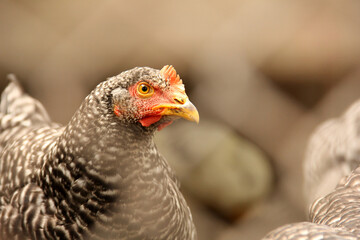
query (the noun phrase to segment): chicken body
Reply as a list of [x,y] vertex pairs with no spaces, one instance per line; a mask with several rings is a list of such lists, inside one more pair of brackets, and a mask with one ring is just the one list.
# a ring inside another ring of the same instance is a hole
[[313,134],[309,142],[304,164],[304,177],[306,198],[310,206],[309,216],[311,222],[294,223],[283,226],[269,233],[263,240],[291,239],[296,240],[304,239],[313,240],[317,239],[332,240],[353,240],[360,239],[360,160],[359,155],[360,149],[359,145],[360,107],[360,101],[357,101],[339,118],[329,120],[320,125]]
[[[149,99],[137,99],[129,90],[135,84],[145,81],[155,89],[161,88],[164,92],[172,87],[167,76],[158,70],[147,68],[136,68],[109,79],[98,85],[84,101],[67,126],[62,127],[51,122],[46,112],[40,103],[23,92],[16,81],[11,82],[4,92],[1,99],[0,128],[0,239],[180,239],[196,239],[196,232],[190,211],[180,191],[173,173],[165,160],[158,152],[152,138],[155,130],[173,120],[173,114],[164,114],[147,127],[138,122],[143,119],[154,119],[141,114],[141,108]],[[152,109],[146,106],[146,113]],[[140,100],[142,105],[137,104]]]

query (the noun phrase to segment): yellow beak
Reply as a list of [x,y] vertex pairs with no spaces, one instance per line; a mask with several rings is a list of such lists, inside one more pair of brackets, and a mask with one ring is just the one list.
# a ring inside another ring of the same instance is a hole
[[158,105],[153,108],[153,110],[156,110],[163,109],[163,110],[160,114],[164,116],[176,116],[181,117],[187,120],[199,123],[199,114],[195,106],[187,99],[186,98],[185,103],[181,98],[181,101],[176,101],[179,103],[170,104],[172,103]]

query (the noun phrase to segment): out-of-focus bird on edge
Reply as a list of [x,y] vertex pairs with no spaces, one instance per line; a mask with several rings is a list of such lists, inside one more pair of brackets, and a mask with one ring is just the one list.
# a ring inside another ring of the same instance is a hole
[[359,129],[360,123],[360,99],[350,106],[347,110],[341,117],[329,120],[323,123],[315,130],[310,139],[304,161],[304,172],[305,192],[309,204],[312,203],[309,212],[310,222],[292,223],[278,228],[267,234],[263,240],[278,240],[282,239],[303,240],[316,240],[320,239],[325,240],[355,240],[360,239],[360,171],[359,165],[360,161]]
[[186,95],[183,83],[172,66],[166,66],[160,70],[144,67],[138,67],[124,72],[101,83],[88,95],[67,125],[63,127],[51,122],[43,106],[36,100],[24,93],[16,80],[12,81],[2,94],[0,110],[0,239],[166,239],[175,239],[184,240],[197,238],[191,214],[172,171],[164,158],[159,154],[152,139],[155,131],[163,128],[179,117],[198,122],[199,118],[198,112]]

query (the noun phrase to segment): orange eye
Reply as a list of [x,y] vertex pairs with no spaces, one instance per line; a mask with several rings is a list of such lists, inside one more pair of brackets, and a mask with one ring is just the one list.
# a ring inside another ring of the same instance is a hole
[[152,88],[148,83],[144,82],[141,82],[139,85],[138,83],[137,92],[140,97],[147,98],[152,96],[154,92],[153,86]]

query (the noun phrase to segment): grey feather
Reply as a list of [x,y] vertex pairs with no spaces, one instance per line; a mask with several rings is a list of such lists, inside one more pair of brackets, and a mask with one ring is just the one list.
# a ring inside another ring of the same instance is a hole
[[[166,79],[161,78],[158,70],[145,67],[132,69],[99,84],[84,101],[66,126],[61,126],[51,122],[43,106],[36,100],[24,93],[17,80],[13,76],[11,82],[2,94],[0,112],[0,239],[180,239],[197,239],[195,229],[190,211],[179,189],[173,173],[165,159],[159,154],[152,138],[157,125],[145,128],[136,122],[136,108],[132,106],[126,92],[114,89],[126,89],[132,84],[142,79],[150,80],[159,85],[167,85]],[[123,118],[116,116],[113,111],[114,100],[129,107]]]
[[310,222],[297,223],[286,225],[275,230],[266,235],[264,239],[291,239],[295,240],[306,239],[312,240],[319,239],[360,239],[360,168],[358,167],[360,162],[360,146],[359,142],[360,136],[360,101],[357,101],[339,118],[328,120],[316,129],[310,140],[305,158],[304,166],[305,191],[308,202],[312,204],[310,208]]

